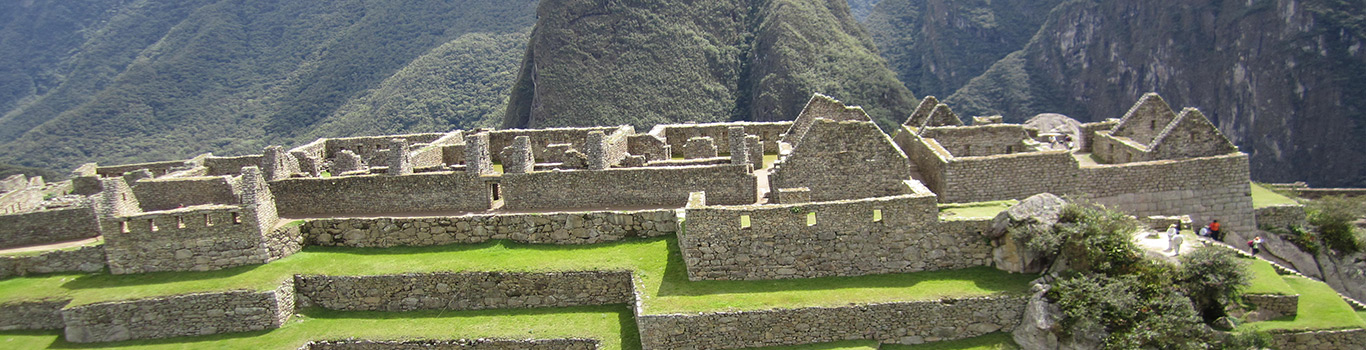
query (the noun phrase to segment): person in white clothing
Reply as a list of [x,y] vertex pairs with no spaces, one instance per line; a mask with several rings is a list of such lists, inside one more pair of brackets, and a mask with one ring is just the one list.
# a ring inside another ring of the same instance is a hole
[[1169,226],[1168,230],[1166,231],[1165,236],[1169,242],[1169,247],[1168,252],[1177,248],[1174,244],[1174,239],[1179,236],[1179,231],[1178,226],[1174,224]]

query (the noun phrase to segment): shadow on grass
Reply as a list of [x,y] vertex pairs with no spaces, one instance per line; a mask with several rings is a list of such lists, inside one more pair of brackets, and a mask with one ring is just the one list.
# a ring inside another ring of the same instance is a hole
[[1035,279],[1038,275],[1026,274],[1011,274],[986,266],[974,267],[965,269],[843,277],[827,277],[796,279],[741,281],[719,280],[690,281],[676,239],[669,242],[669,255],[662,282],[656,295],[661,296],[698,296],[714,294],[736,294],[799,291],[833,290],[848,288],[908,288],[925,282],[946,280],[967,281],[984,290],[999,292],[1021,292],[1028,289],[1028,281]]
[[227,278],[246,273],[261,267],[265,264],[256,264],[211,271],[169,272],[160,272],[116,275],[107,273],[97,274],[83,275],[63,284],[63,288],[73,290],[95,288],[105,288],[121,286],[135,286]]

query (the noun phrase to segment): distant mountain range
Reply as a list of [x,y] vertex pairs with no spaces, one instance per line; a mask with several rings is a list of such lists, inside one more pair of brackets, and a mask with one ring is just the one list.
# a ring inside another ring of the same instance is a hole
[[[887,129],[904,119],[919,97],[935,94],[963,115],[1004,115],[1008,121],[1021,121],[1041,112],[1058,112],[1086,122],[1118,117],[1144,92],[1159,91],[1172,105],[1199,107],[1252,158],[1254,180],[1274,182],[1304,180],[1315,186],[1366,186],[1366,97],[1365,0],[1128,2],[1065,0],[700,0],[684,2],[630,2],[595,0],[432,0],[407,2],[218,0],[22,0],[0,5],[0,163],[64,171],[83,162],[119,163],[183,158],[209,151],[224,155],[256,153],[269,144],[293,145],[316,137],[432,131],[491,126],[518,127],[631,124],[643,129],[657,123],[792,119],[812,92],[821,92],[864,107]],[[0,165],[0,173],[33,170]]]

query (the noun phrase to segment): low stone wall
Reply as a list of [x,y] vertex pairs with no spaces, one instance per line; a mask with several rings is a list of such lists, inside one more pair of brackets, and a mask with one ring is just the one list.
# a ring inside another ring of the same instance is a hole
[[718,150],[729,150],[729,128],[733,126],[740,126],[744,128],[746,134],[760,136],[765,153],[778,153],[777,141],[780,139],[780,135],[788,131],[794,122],[788,121],[779,122],[729,122],[715,123],[658,125],[649,133],[663,136],[666,142],[675,154],[681,155],[684,142],[693,137],[712,137]]
[[240,204],[241,200],[234,192],[232,179],[224,175],[214,177],[202,177],[140,180],[132,186],[133,192],[137,198],[143,211],[159,211],[206,204]]
[[218,334],[279,328],[294,313],[294,286],[292,278],[271,291],[249,291],[245,290],[191,294],[143,299],[100,303],[71,307],[62,311],[65,328],[65,340],[76,343],[107,342],[138,339],[147,339]]
[[589,339],[538,339],[516,340],[488,339],[477,339],[473,340],[431,340],[409,341],[379,341],[357,340],[325,341],[309,342],[299,350],[593,350],[599,348],[599,341]]
[[0,331],[17,330],[50,330],[61,329],[65,326],[61,313],[62,308],[71,300],[47,300],[0,304]]
[[1282,350],[1310,350],[1333,349],[1360,349],[1366,342],[1366,329],[1351,329],[1353,330],[1298,332],[1280,332],[1272,333],[1272,340],[1271,344],[1274,348]]
[[233,176],[240,175],[242,167],[251,166],[260,166],[262,159],[262,155],[245,155],[247,156],[229,157],[208,157],[204,158],[203,166],[206,167],[206,175],[211,176],[215,176],[228,175]]
[[0,278],[36,274],[66,272],[98,272],[105,269],[106,261],[103,245],[94,245],[81,247],[73,250],[56,250],[35,255],[13,256],[0,256]]
[[1297,315],[1297,311],[1299,300],[1299,295],[1280,295],[1258,294],[1246,294],[1241,297],[1246,302],[1256,306],[1256,311],[1260,320],[1267,320],[1285,316],[1292,316]]
[[630,237],[652,237],[673,234],[679,227],[676,211],[671,209],[660,210],[573,212],[523,214],[490,214],[449,217],[317,219],[306,222],[301,229],[308,245],[369,247],[416,246],[441,245],[455,243],[477,243],[492,240],[510,240],[526,243],[549,244],[591,244],[619,240]]
[[147,213],[102,220],[105,242],[104,246],[111,274],[123,274],[168,271],[206,271],[244,265],[265,263],[271,260],[254,212],[234,206],[203,206],[175,210]]
[[367,276],[337,276],[303,275],[296,276],[297,293],[301,303],[336,310],[357,311],[470,310],[512,308],[562,307],[593,305],[626,304],[634,300],[631,273],[624,271],[584,272],[520,273],[502,272],[433,273]]
[[973,337],[1016,327],[1027,303],[1024,296],[998,296],[976,298],[902,302],[879,304],[719,313],[651,315],[637,315],[643,349],[685,349],[706,350],[806,344],[862,339],[873,340],[883,343],[916,344]]
[[371,175],[317,178],[288,179],[270,182],[270,189],[274,196],[277,210],[281,216],[313,215],[365,214],[446,211],[482,211],[490,209],[492,194],[482,178],[462,172],[443,172],[396,176]]
[[20,214],[0,215],[0,248],[4,248],[52,243],[83,239],[98,236],[100,232],[94,210],[88,206],[38,211]]
[[1256,223],[1258,228],[1274,228],[1283,229],[1292,226],[1303,226],[1307,225],[1305,208],[1301,205],[1273,205],[1254,209]]
[[706,191],[710,202],[718,204],[748,204],[757,202],[757,177],[748,171],[749,165],[717,165],[706,166],[628,168],[622,169],[535,172],[524,174],[504,174],[500,179],[505,209],[514,210],[561,208],[651,207],[682,207],[692,191]]

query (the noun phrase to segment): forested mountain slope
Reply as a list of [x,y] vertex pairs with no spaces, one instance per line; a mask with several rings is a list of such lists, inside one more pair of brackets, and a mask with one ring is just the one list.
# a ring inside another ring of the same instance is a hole
[[[61,170],[86,161],[110,163],[182,158],[210,150],[222,154],[255,153],[269,143],[295,143],[305,137],[384,129],[360,126],[372,115],[356,112],[362,105],[385,110],[396,103],[384,99],[419,96],[404,89],[428,90],[428,86],[405,78],[404,69],[424,55],[440,55],[454,51],[485,57],[465,57],[462,62],[479,67],[450,68],[445,75],[455,80],[489,79],[489,75],[514,75],[516,64],[506,64],[508,53],[520,54],[520,37],[534,21],[535,1],[477,0],[385,2],[358,1],[160,0],[88,2],[36,1],[19,2],[20,13],[0,30],[0,46],[22,48],[42,44],[24,32],[44,32],[58,38],[45,48],[19,52],[19,59],[2,63],[10,81],[41,81],[36,88],[7,88],[9,97],[0,98],[0,106],[10,106],[0,121],[0,161]],[[512,79],[503,77],[502,85],[478,91],[461,87],[462,93],[498,95],[465,98],[485,106],[460,116],[433,109],[413,118],[433,118],[452,125],[466,125],[486,116],[488,109],[497,109]],[[72,31],[46,31],[41,28],[69,26]],[[381,90],[392,97],[376,97],[371,89]]]
[[914,107],[914,97],[885,65],[869,37],[852,16],[845,0],[706,0],[686,2],[626,2],[583,0],[543,1],[519,78],[510,98],[505,127],[540,127],[627,124],[645,127],[660,123],[793,119],[813,92],[824,93],[863,107],[885,125],[901,121]]
[[[1051,1],[1000,0],[988,1],[882,0],[866,21],[884,56],[912,90],[942,97],[964,116],[1001,114],[1014,123],[1044,112],[1062,113],[1086,122],[1120,117],[1144,92],[1157,91],[1173,105],[1198,107],[1251,158],[1254,180],[1273,182],[1304,180],[1315,186],[1366,186],[1366,100],[1366,56],[1361,44],[1366,28],[1366,0],[1211,0],[1168,2],[1097,1],[1085,0]],[[995,61],[982,67],[984,57]]]

